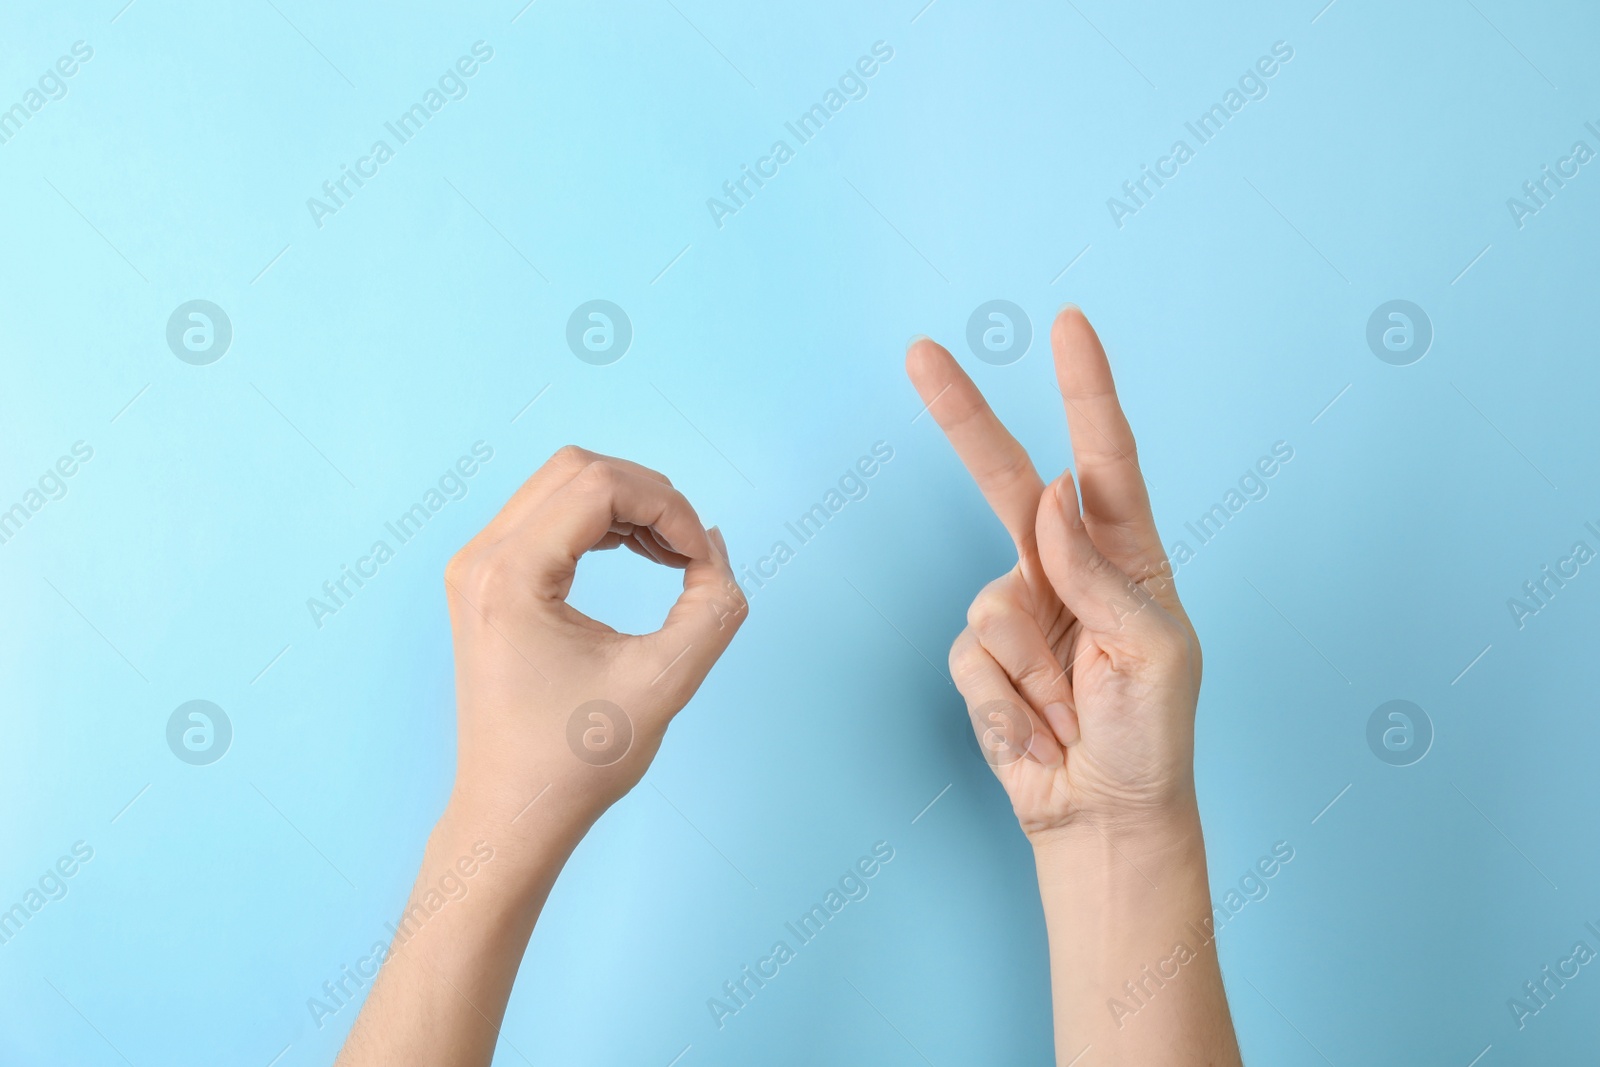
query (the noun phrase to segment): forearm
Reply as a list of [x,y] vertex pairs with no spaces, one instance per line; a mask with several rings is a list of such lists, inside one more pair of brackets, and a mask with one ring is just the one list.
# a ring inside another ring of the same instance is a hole
[[491,1062],[506,1004],[531,933],[554,881],[588,824],[572,818],[537,818],[534,808],[511,825],[512,813],[484,810],[454,799],[430,836],[419,875],[374,986],[337,1062],[337,1067],[483,1067]]
[[1203,842],[1197,813],[1191,810],[1135,832],[1076,824],[1033,840],[1050,950],[1057,1061],[1063,1067],[1091,1049],[1083,1064],[1149,1067],[1223,1067],[1240,1063],[1215,949]]

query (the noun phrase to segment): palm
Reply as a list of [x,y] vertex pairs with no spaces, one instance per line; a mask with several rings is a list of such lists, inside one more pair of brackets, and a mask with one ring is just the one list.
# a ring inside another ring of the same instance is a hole
[[[1153,803],[1170,783],[1162,780],[1150,719],[1136,709],[1169,707],[1175,694],[1159,681],[1114,671],[1109,653],[1064,605],[1047,582],[1030,583],[1018,567],[1001,580],[1015,584],[1018,600],[1031,605],[1030,614],[1062,675],[1067,703],[1077,718],[1079,737],[1064,737],[1052,730],[1063,749],[1063,762],[1052,767],[1024,758],[991,760],[1024,828],[1030,831],[1084,817],[1091,821],[1134,804]],[[1048,729],[1042,706],[1031,707]],[[1155,723],[1155,734],[1165,732]]]

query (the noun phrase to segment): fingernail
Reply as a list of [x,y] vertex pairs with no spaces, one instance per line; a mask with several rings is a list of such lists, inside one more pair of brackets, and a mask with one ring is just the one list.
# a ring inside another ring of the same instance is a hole
[[1058,309],[1058,315],[1067,311],[1077,311],[1081,313],[1081,307],[1073,302],[1068,301],[1062,304]]
[[1051,752],[1042,731],[1035,731],[1028,741],[1026,754],[1040,764],[1048,768],[1058,765],[1059,752]]
[[1058,741],[1065,747],[1069,747],[1078,742],[1079,738],[1075,733],[1069,739],[1062,736],[1063,727],[1070,724],[1070,709],[1064,702],[1053,702],[1045,705],[1044,712],[1046,721],[1056,733]]
[[724,537],[718,526],[714,525],[706,531],[709,538],[722,557],[723,561],[731,564],[728,551]]
[[905,343],[908,350],[920,341],[931,340],[927,335],[919,334],[913,336]]

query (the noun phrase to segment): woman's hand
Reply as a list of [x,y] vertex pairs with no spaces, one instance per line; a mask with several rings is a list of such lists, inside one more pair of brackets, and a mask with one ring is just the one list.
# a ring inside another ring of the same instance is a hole
[[[640,465],[567,446],[558,452],[523,485],[497,516],[450,561],[445,577],[455,645],[458,725],[458,767],[452,807],[496,815],[506,825],[537,796],[545,816],[561,813],[585,827],[643,777],[671,719],[691,698],[746,616],[746,602],[734,578],[719,530],[706,531],[692,506],[663,475]],[[685,571],[683,593],[658,631],[638,636],[623,634],[566,604],[578,561],[587,551],[625,546],[646,558]]]
[[1069,306],[1055,320],[1051,341],[1082,493],[1066,471],[1048,485],[949,353],[930,339],[913,343],[907,356],[907,373],[1018,548],[1018,564],[979,593],[949,657],[954,680],[965,698],[983,749],[1030,839],[1087,823],[1096,830],[1131,829],[1193,814],[1193,725],[1201,671],[1200,647],[1171,581],[1171,570],[1156,530],[1132,434],[1118,400],[1105,352],[1082,312]]
[[1174,589],[1128,426],[1100,343],[1080,311],[1069,307],[1059,314],[1050,336],[1080,484],[1065,472],[1047,486],[949,353],[929,340],[913,343],[907,358],[908,374],[1017,546],[1018,564],[979,593],[950,655],[951,668],[985,752],[1033,846],[1050,948],[1057,1062],[1172,1067],[1238,1064],[1239,1058],[1213,942],[1206,865],[1193,779],[1193,726],[1201,672],[1199,644]]
[[[598,816],[642,778],[672,717],[693,695],[746,616],[719,531],[705,529],[687,500],[661,475],[639,465],[566,447],[540,468],[447,567],[446,580],[456,656],[458,743],[456,784],[449,805],[431,834],[420,873],[371,992],[337,1063],[342,1067],[413,1064],[431,1067],[485,1067],[492,1059],[509,993],[543,904],[566,859]],[[684,591],[658,631],[626,636],[566,604],[578,561],[587,551],[621,546],[684,572]]]

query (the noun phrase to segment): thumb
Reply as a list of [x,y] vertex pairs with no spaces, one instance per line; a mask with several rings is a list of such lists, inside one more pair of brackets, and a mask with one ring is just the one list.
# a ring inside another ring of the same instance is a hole
[[1065,471],[1043,494],[1037,520],[1037,532],[1042,563],[1050,581],[1065,606],[1090,631],[1103,638],[1124,637],[1138,644],[1171,624],[1171,619],[1150,594],[1141,588],[1101,553],[1088,533],[1081,516],[1076,488],[1071,474]]

